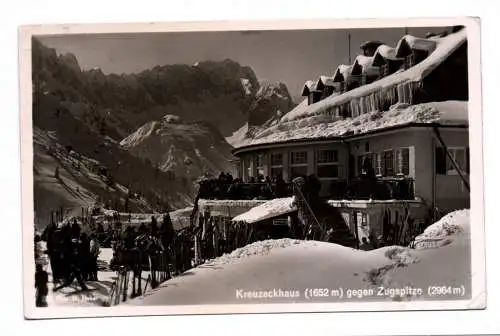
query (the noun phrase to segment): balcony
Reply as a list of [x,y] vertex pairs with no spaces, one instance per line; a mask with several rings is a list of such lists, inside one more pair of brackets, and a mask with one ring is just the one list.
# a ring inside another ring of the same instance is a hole
[[[356,179],[348,180],[334,180],[330,182],[329,192],[323,198],[331,200],[398,200],[412,200],[415,198],[414,191],[414,180],[407,178],[398,178],[382,178],[374,180]],[[293,196],[293,185],[291,182],[278,184],[272,183],[221,183],[216,180],[214,180],[200,186],[199,198],[213,200],[268,200],[276,198],[289,197]]]
[[414,183],[413,179],[405,178],[382,178],[374,180],[352,179],[349,183],[346,181],[332,181],[330,188],[330,192],[329,199],[338,200],[342,199],[347,200],[367,200],[371,199],[376,200],[389,200],[393,199],[398,200],[412,200],[415,198],[414,189]]

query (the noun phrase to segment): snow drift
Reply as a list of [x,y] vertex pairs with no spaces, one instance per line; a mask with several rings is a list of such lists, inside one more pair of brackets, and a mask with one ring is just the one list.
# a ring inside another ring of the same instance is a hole
[[205,264],[212,265],[225,265],[238,262],[242,259],[254,256],[262,256],[269,255],[273,250],[286,248],[293,245],[303,243],[304,241],[285,238],[282,239],[258,241],[253,243],[237,249],[230,253],[209,261]]
[[431,225],[420,235],[415,238],[414,245],[415,249],[435,248],[447,245],[453,242],[456,237],[469,231],[470,227],[470,211],[467,209],[453,212],[446,215],[437,222]]
[[[325,242],[284,239],[260,241],[246,246],[190,270],[180,277],[167,281],[157,289],[143,297],[126,303],[133,305],[181,305],[204,304],[310,302],[303,295],[293,298],[280,298],[246,301],[237,298],[235,294],[237,290],[254,291],[270,290],[274,288],[298,290],[301,294],[307,288],[343,288],[345,292],[350,291],[344,298],[334,297],[316,298],[316,302],[333,302],[427,300],[456,300],[458,296],[451,295],[427,296],[427,287],[445,285],[455,288],[464,287],[464,295],[459,298],[470,297],[470,239],[467,233],[468,209],[449,214],[428,228],[422,236],[434,238],[446,236],[451,239],[449,244],[433,248],[414,249],[400,246],[390,246],[370,251],[363,251]],[[414,288],[424,289],[421,295],[417,296],[398,294],[381,296],[364,294],[377,292],[381,287],[389,289]],[[449,229],[453,227],[461,227],[465,230]]]

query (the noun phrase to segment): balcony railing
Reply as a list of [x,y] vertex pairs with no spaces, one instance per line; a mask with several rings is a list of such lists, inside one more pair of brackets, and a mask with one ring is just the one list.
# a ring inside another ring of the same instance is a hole
[[[405,178],[381,178],[374,180],[361,179],[343,180],[334,180],[330,182],[330,186],[328,192],[321,197],[333,200],[367,200],[371,199],[376,200],[412,200],[415,198],[414,191],[414,183],[413,179]],[[203,199],[226,200],[251,200],[255,199],[268,200],[276,198],[288,197],[293,196],[293,187],[291,182],[275,184],[276,183],[223,183],[214,182],[200,186],[199,197]]]
[[398,200],[412,200],[415,198],[414,189],[414,183],[413,179],[405,178],[385,178],[381,179],[372,180],[364,179],[354,179],[349,182],[345,181],[332,181],[330,186],[329,199],[363,200],[389,200],[393,199]]

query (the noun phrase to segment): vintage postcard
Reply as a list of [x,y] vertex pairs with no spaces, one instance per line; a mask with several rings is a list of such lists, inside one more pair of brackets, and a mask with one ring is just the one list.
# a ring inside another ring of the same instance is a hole
[[486,307],[484,250],[480,37],[479,20],[471,18],[274,21],[25,26],[20,28],[21,142],[22,160],[24,300],[26,319],[131,315],[482,309]]

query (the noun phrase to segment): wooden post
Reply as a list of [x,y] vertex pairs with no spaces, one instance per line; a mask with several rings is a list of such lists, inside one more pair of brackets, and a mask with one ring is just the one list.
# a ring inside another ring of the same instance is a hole
[[127,299],[128,293],[128,284],[129,272],[127,271],[124,272],[123,281],[123,287],[122,300],[124,303]]
[[353,219],[355,231],[356,245],[356,249],[360,250],[358,249],[360,248],[359,241],[358,222],[357,219],[357,211],[354,211]]

